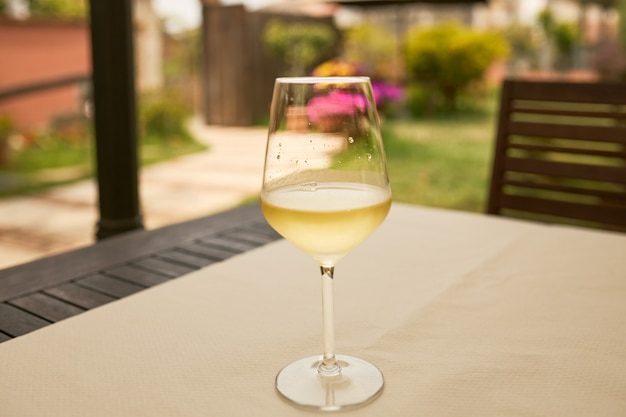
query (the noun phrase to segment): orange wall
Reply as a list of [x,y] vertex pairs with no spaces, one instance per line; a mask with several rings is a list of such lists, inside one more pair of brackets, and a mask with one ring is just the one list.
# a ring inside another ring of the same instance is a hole
[[[0,20],[0,90],[75,75],[90,75],[90,65],[89,27],[83,22],[19,22]],[[30,130],[45,126],[53,117],[78,112],[81,92],[78,86],[69,86],[8,99],[0,100],[0,115],[9,115],[20,128]]]

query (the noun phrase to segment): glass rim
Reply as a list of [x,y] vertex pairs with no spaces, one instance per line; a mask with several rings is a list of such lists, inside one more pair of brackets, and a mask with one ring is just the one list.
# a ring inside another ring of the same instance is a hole
[[276,78],[276,83],[293,84],[310,84],[333,83],[357,83],[370,82],[370,77],[366,76],[297,76],[295,77],[280,77]]

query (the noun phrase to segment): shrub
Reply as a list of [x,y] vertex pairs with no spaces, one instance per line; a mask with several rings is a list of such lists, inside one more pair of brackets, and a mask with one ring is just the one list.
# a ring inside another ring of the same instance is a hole
[[426,29],[417,28],[409,31],[406,38],[405,53],[405,60],[408,72],[413,80],[431,88],[433,93],[439,96],[445,108],[450,111],[456,110],[458,96],[474,84],[481,81],[490,65],[498,59],[506,57],[509,51],[505,40],[499,35],[487,32],[479,32],[464,28],[456,24],[447,24]]
[[192,112],[180,95],[173,91],[166,91],[164,92],[155,92],[143,95],[140,100],[139,113],[139,123],[141,135],[147,137],[148,139],[158,137],[167,140],[174,140],[188,137],[185,127],[185,122]]
[[568,68],[572,66],[572,61],[573,54],[579,42],[579,32],[577,26],[571,23],[560,23],[555,28],[553,36],[555,45],[558,53],[557,62],[557,66],[561,68]]
[[348,29],[345,34],[344,47],[344,55],[346,60],[353,62],[359,62],[368,75],[375,79],[390,81],[397,81],[401,72],[399,68],[396,68],[401,61],[398,56],[398,49],[396,45],[395,37],[392,33],[380,26],[376,26],[371,24],[361,24]]
[[539,45],[539,41],[536,32],[533,27],[522,25],[518,23],[514,23],[504,28],[502,32],[503,37],[505,38],[510,48],[510,52],[514,55],[519,56],[530,56],[537,52]]
[[15,128],[14,125],[12,118],[7,115],[1,115],[0,113],[0,140],[7,139],[13,133]]
[[4,115],[0,115],[0,166],[3,166],[7,164],[9,155],[9,141],[10,135],[14,133],[14,124],[12,119],[8,116]]
[[87,0],[30,0],[30,11],[33,16],[44,17],[58,17],[79,19],[83,19],[87,14],[87,5],[86,7]]
[[320,60],[323,56],[336,41],[336,34],[330,26],[322,23],[288,23],[274,18],[266,24],[263,35],[264,43],[276,57],[288,66],[289,75],[304,75],[310,67]]
[[409,87],[407,93],[407,98],[406,103],[408,112],[412,115],[417,117],[425,115],[429,115],[433,114],[434,110],[437,106],[437,104],[433,102],[434,97],[430,94],[427,89],[423,86],[417,84]]

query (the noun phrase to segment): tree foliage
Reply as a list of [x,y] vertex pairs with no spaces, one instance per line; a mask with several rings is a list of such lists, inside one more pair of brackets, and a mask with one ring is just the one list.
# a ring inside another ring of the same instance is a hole
[[336,41],[336,33],[329,25],[322,23],[311,23],[295,22],[291,23],[278,19],[273,19],[266,24],[263,35],[264,43],[276,57],[288,66],[289,75],[305,75],[308,68],[317,63]]
[[57,17],[79,19],[85,18],[87,14],[86,0],[30,0],[29,5],[31,15],[37,17]]
[[444,107],[450,110],[455,110],[458,96],[473,84],[482,80],[489,66],[497,60],[506,57],[509,51],[506,41],[499,35],[492,33],[474,31],[453,23],[423,29],[419,28],[408,31],[405,47],[405,60],[409,76],[416,82],[430,86],[442,98]]
[[397,64],[397,49],[395,36],[383,27],[371,24],[364,23],[350,28],[345,32],[344,47],[344,55],[346,60],[352,62],[357,62],[364,66],[369,66],[365,69],[370,76],[380,79],[394,79],[397,75],[397,71],[394,65]]
[[511,54],[517,57],[529,57],[534,55],[540,47],[540,43],[537,34],[537,32],[533,27],[524,25],[518,23],[514,23],[506,27],[502,30],[502,34],[509,46]]

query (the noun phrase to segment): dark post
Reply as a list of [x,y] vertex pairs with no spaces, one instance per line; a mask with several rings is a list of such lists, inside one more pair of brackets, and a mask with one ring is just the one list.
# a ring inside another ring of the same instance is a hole
[[131,230],[144,228],[139,202],[137,134],[132,13],[132,2],[128,0],[90,0],[91,35],[96,159],[100,217],[97,225],[96,238],[101,239]]

